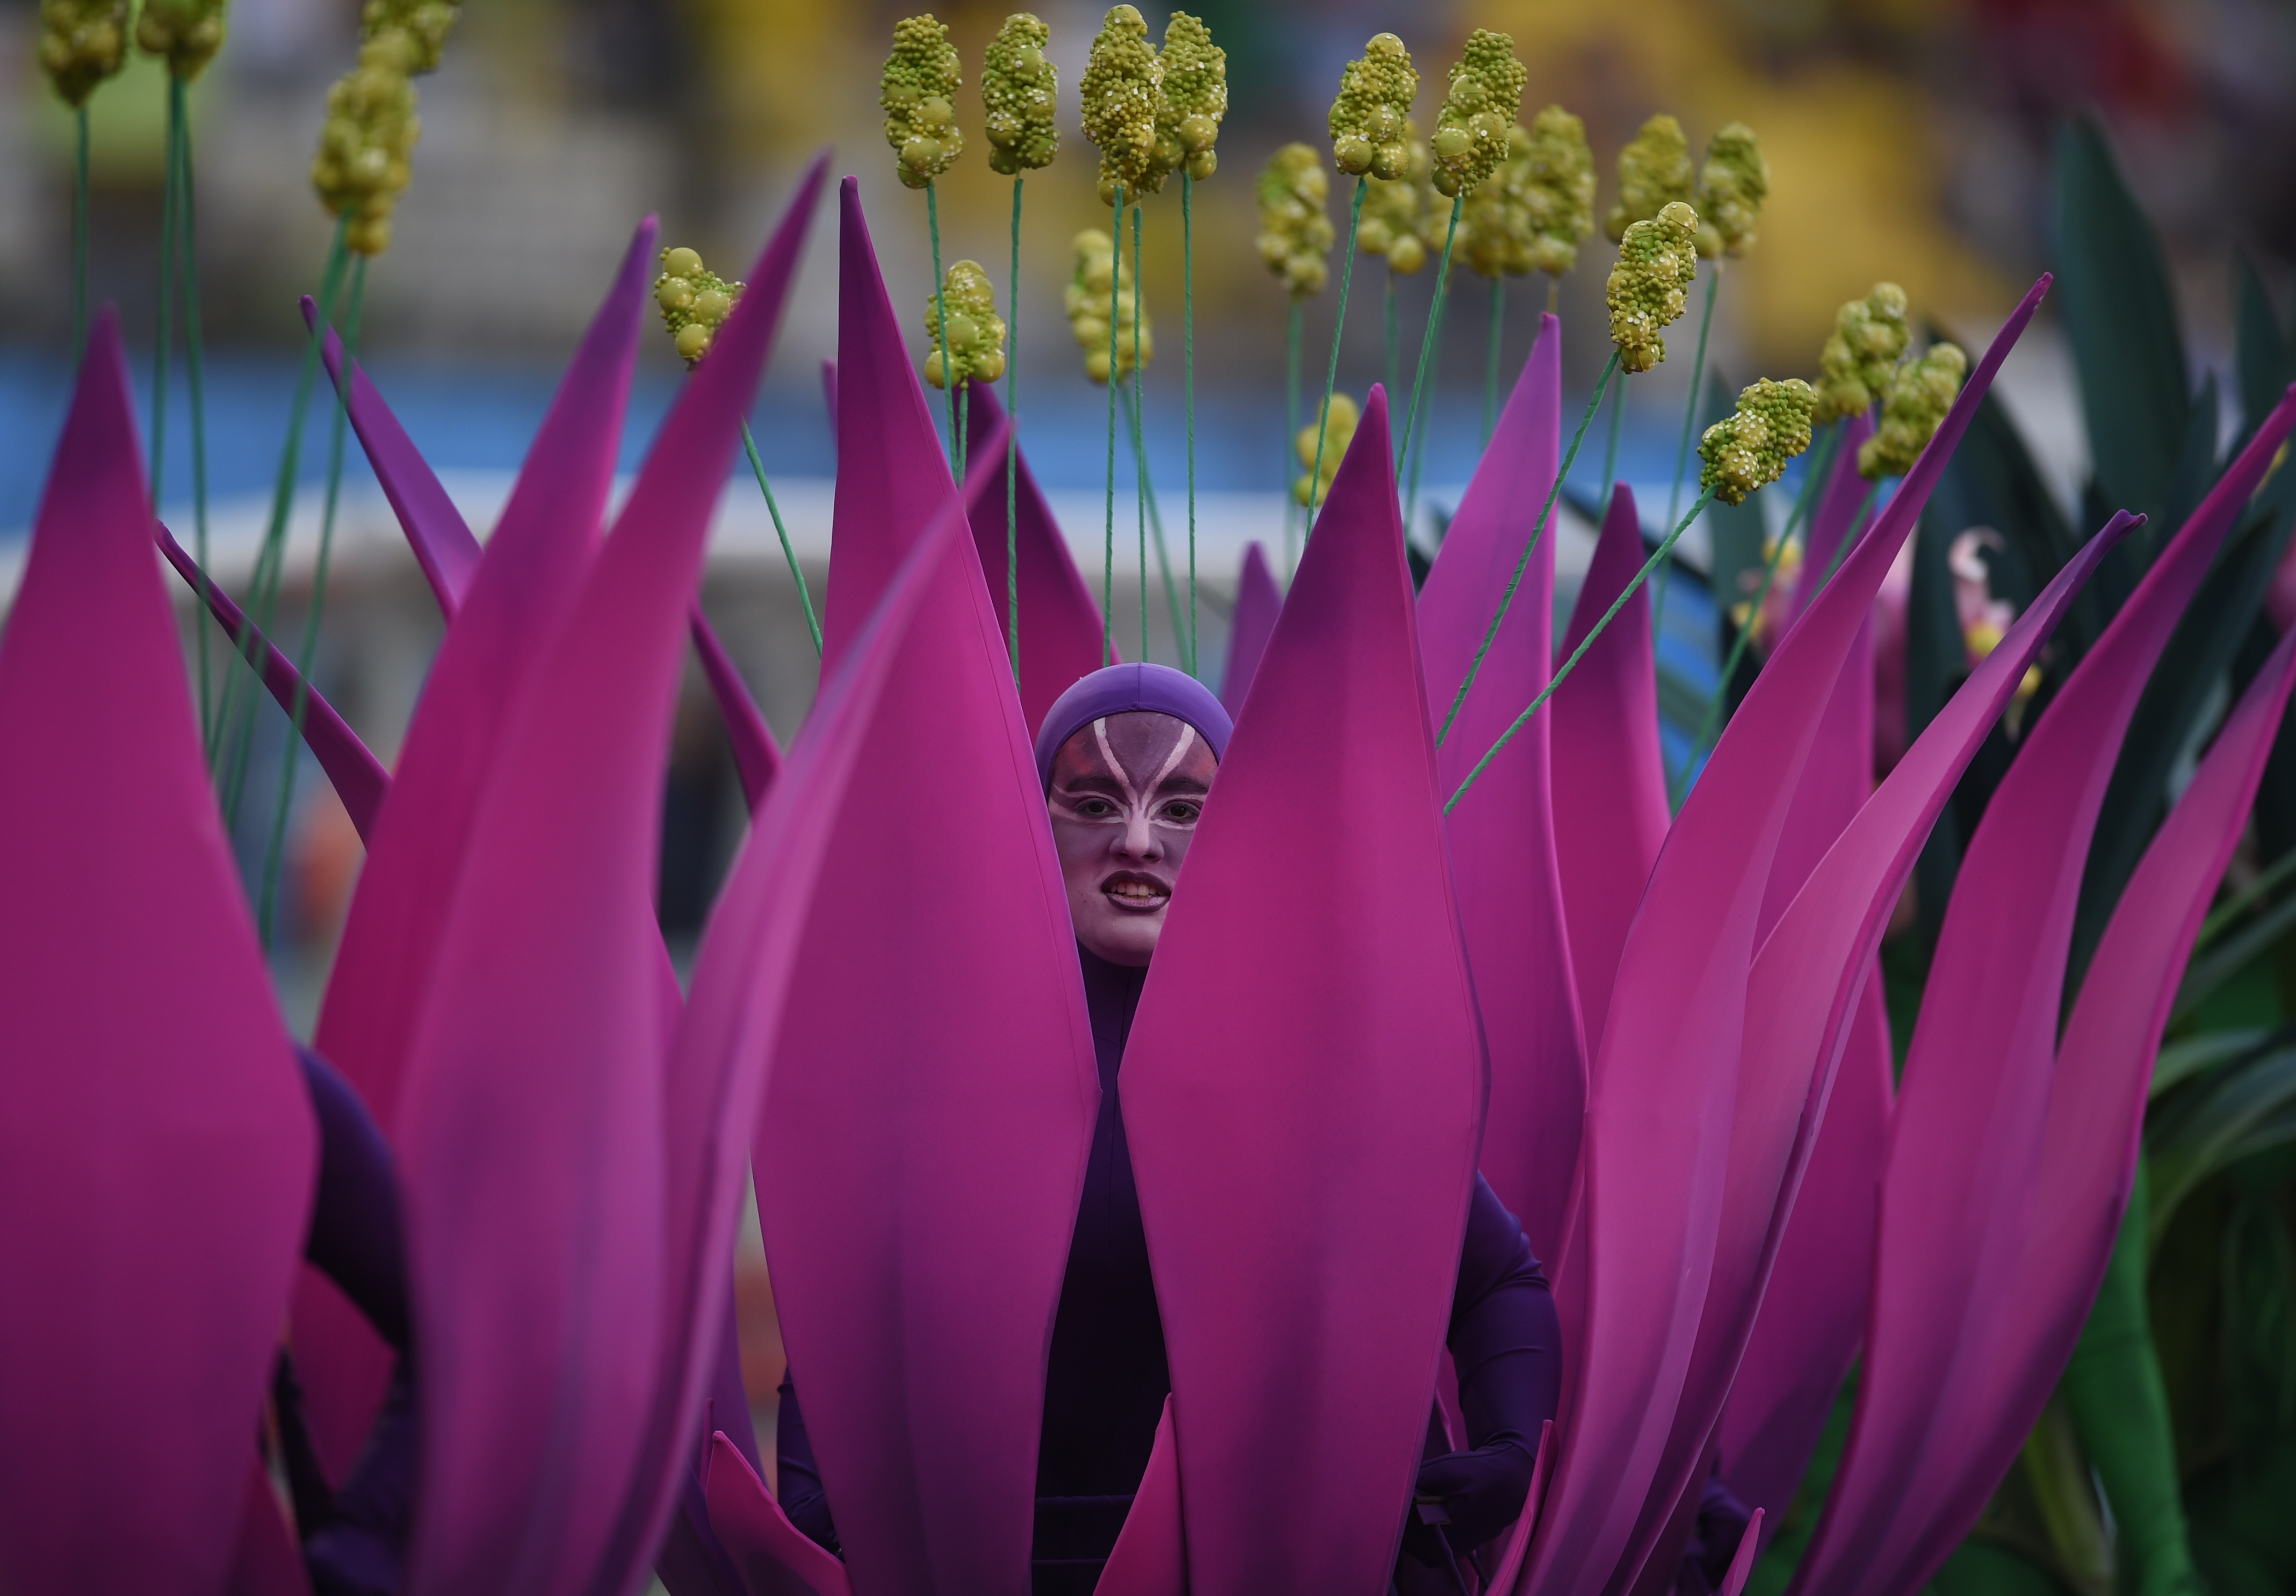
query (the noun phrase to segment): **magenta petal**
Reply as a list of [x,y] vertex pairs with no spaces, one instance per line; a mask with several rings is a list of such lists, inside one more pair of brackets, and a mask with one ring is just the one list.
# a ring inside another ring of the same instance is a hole
[[[1537,1255],[1556,1260],[1563,1248],[1564,1212],[1575,1181],[1587,1073],[1550,806],[1549,720],[1539,716],[1484,771],[1472,792],[1445,819],[1459,910],[1490,1060],[1490,1090],[1480,1164],[1497,1197],[1520,1219]],[[1431,711],[1439,725],[1501,600],[1554,484],[1558,452],[1560,326],[1549,315],[1449,528],[1416,602]],[[1439,778],[1451,790],[1552,676],[1553,528],[1538,536],[1513,606],[1438,757]]]
[[712,1530],[752,1596],[850,1596],[850,1584],[842,1563],[793,1527],[736,1445],[720,1431],[711,1437],[702,1481]]
[[1232,716],[1238,716],[1282,607],[1282,595],[1270,571],[1262,545],[1255,540],[1247,544],[1240,573],[1226,661],[1218,695]]
[[95,319],[0,651],[0,1007],[8,1032],[0,1057],[0,1581],[20,1592],[207,1592],[220,1587],[239,1531],[249,1453],[301,1240],[316,1158],[313,1117],[209,790],[174,616],[159,574],[118,319],[108,308]]
[[1740,1543],[1726,1575],[1719,1596],[1741,1596],[1751,1576],[1759,1546],[1766,1510],[1756,1508],[1742,1532]]
[[836,425],[838,460],[830,574],[823,616],[824,669],[831,669],[876,604],[923,529],[956,493],[908,348],[904,322],[892,309],[862,211],[856,180],[849,176],[840,186],[840,214]]
[[2153,665],[2225,536],[2296,419],[2296,395],[2283,400],[2155,564],[2034,728],[1991,802],[1965,855],[1929,981],[1948,1001],[1924,1004],[1905,1070],[1882,1184],[1879,1241],[1858,1404],[1844,1461],[1797,1582],[1803,1590],[1882,1583],[1911,1562],[1920,1524],[1902,1512],[1909,1495],[1963,1460],[1945,1455],[1937,1394],[1958,1382],[1988,1379],[1995,1330],[2014,1296],[2042,1145],[2068,942],[2088,844],[2123,733]]
[[[316,688],[304,689],[304,739],[337,793],[363,842],[369,836],[390,782],[387,771]],[[264,683],[283,709],[291,715],[300,672],[246,619],[238,606],[213,579],[204,581],[196,562],[163,524],[153,522],[161,553],[195,593],[204,588],[209,609],[229,639],[252,638],[251,646],[262,661]]]
[[225,1596],[310,1596],[311,1588],[299,1543],[269,1473],[258,1457],[250,1455],[236,1542],[232,1553],[230,1569],[222,1587]]
[[1842,422],[1841,438],[1834,452],[1833,466],[1811,513],[1802,559],[1792,596],[1791,619],[1798,619],[1821,589],[1845,544],[1857,535],[1850,522],[1869,503],[1873,487],[1857,471],[1857,454],[1860,446],[1874,433],[1870,411],[1862,411]]
[[[1230,744],[1144,989],[1119,1079],[1172,1371],[1192,1591],[1377,1591],[1386,1584],[1433,1397],[1476,1156],[1487,1069],[1451,887],[1383,390],[1375,387],[1321,515]],[[1300,793],[1345,791],[1347,803],[1302,806]],[[1349,861],[1345,872],[1300,869],[1300,859]]]
[[[1061,692],[1102,664],[1103,626],[1101,614],[1029,469],[1025,452],[1018,452],[1013,528],[1019,558],[1021,696],[1023,724],[1033,733]],[[968,508],[975,544],[1001,634],[1008,635],[1004,452],[1006,417],[987,385],[972,385],[970,432],[976,450],[967,489]]]
[[771,731],[727,651],[695,602],[691,606],[690,628],[694,647],[722,715],[747,806],[753,814],[761,806],[781,771],[783,759]]
[[1188,1590],[1186,1550],[1172,1400],[1168,1395],[1146,1468],[1111,1553],[1095,1586],[1095,1596],[1185,1596]]
[[1540,1516],[1556,1450],[1555,1426],[1553,1420],[1544,1421],[1534,1462],[1534,1470],[1522,1513],[1513,1528],[1507,1533],[1500,1555],[1485,1589],[1500,1596],[1511,1596],[1523,1565]]
[[[1553,808],[1559,869],[1586,1046],[1590,1057],[1598,1050],[1620,951],[1671,820],[1658,724],[1649,590],[1639,588],[1553,697],[1552,714]],[[1618,484],[1559,653],[1568,658],[1634,577],[1646,558],[1632,489]]]

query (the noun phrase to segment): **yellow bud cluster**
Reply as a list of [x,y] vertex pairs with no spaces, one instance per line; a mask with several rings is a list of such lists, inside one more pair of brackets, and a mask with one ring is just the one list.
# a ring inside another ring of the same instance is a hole
[[[1496,280],[1503,274],[1522,275],[1533,269],[1530,216],[1523,198],[1519,161],[1510,158],[1493,176],[1465,193],[1455,253],[1473,273]],[[1518,125],[1510,129],[1510,142],[1527,151],[1530,135]]]
[[1695,206],[1701,218],[1698,243],[1699,253],[1709,259],[1742,257],[1756,241],[1759,211],[1769,190],[1770,172],[1756,135],[1743,124],[1733,122],[1721,128],[1710,141],[1698,176]]
[[460,14],[461,0],[367,0],[362,14],[362,36],[369,39],[393,29],[403,30],[414,51],[408,70],[412,77],[435,72],[441,61],[444,45]]
[[38,53],[40,64],[60,98],[69,106],[82,107],[101,82],[116,74],[124,64],[129,18],[129,0],[40,0]]
[[1965,354],[1955,344],[1940,342],[1932,345],[1921,357],[1900,367],[1892,376],[1883,403],[1882,420],[1874,435],[1860,446],[1857,463],[1859,474],[1869,481],[1907,473],[1927,446],[1958,395],[1968,364]]
[[408,73],[418,46],[403,30],[392,29],[370,38],[361,47],[357,64],[331,87],[319,145],[311,170],[311,182],[329,212],[348,220],[345,245],[355,252],[373,257],[389,247],[395,202],[411,177],[411,157],[420,134],[416,93]]
[[1574,268],[1579,242],[1594,232],[1595,164],[1581,119],[1558,105],[1549,105],[1539,111],[1527,132],[1521,154],[1510,158],[1508,179],[1527,213],[1531,267],[1557,277]]
[[1808,447],[1816,395],[1809,384],[1797,378],[1779,381],[1764,378],[1741,391],[1733,414],[1708,428],[1701,438],[1702,486],[1726,504],[1738,505],[1751,493],[1780,478],[1786,463]]
[[1216,143],[1228,103],[1225,51],[1214,45],[1203,22],[1189,13],[1176,11],[1169,20],[1159,58],[1159,95],[1157,100],[1155,159],[1161,173],[1182,169],[1195,182],[1209,178],[1217,168]]
[[[979,263],[966,258],[954,263],[946,271],[941,292],[928,299],[924,320],[931,348],[924,366],[927,381],[937,389],[948,387],[948,372],[953,369],[958,385],[975,380],[994,383],[1005,370],[1006,324],[996,313],[993,288],[988,274]],[[941,314],[943,305],[947,307],[945,337]]]
[[998,173],[1010,176],[1049,166],[1057,150],[1056,102],[1058,73],[1045,51],[1050,36],[1046,24],[1031,13],[1010,15],[986,49],[982,78],[985,135],[988,143],[988,165]]
[[905,186],[922,189],[951,167],[963,151],[963,136],[955,120],[955,100],[962,81],[959,58],[944,26],[930,12],[898,20],[894,29],[894,46],[882,70],[880,102],[887,142],[898,153],[897,172]]
[[1820,355],[1817,421],[1822,423],[1860,413],[1880,401],[1909,341],[1908,304],[1905,291],[1894,282],[1878,282],[1864,299],[1843,303]]
[[1513,53],[1513,42],[1509,35],[1478,29],[1468,37],[1461,60],[1450,70],[1448,91],[1431,144],[1435,189],[1447,197],[1474,190],[1488,179],[1509,154],[1510,132],[1518,116],[1529,73]]
[[1427,263],[1428,247],[1417,232],[1424,211],[1431,160],[1426,143],[1417,137],[1416,125],[1406,119],[1404,135],[1409,159],[1405,176],[1391,180],[1367,176],[1365,202],[1358,227],[1357,244],[1366,254],[1384,257],[1391,272],[1406,276],[1414,274]]
[[1320,292],[1328,280],[1327,258],[1334,241],[1334,230],[1326,210],[1330,182],[1316,151],[1303,143],[1283,144],[1272,155],[1257,181],[1259,230],[1256,242],[1264,265],[1283,281],[1290,295],[1299,299]]
[[135,25],[135,45],[146,54],[164,59],[170,75],[187,81],[197,77],[220,49],[226,36],[224,0],[144,0]]
[[1112,6],[1095,38],[1080,85],[1083,126],[1087,138],[1101,152],[1099,184],[1103,201],[1112,205],[1118,184],[1133,197],[1160,189],[1165,172],[1155,160],[1160,70],[1140,12],[1130,4]]
[[664,269],[653,285],[654,299],[677,352],[691,369],[708,353],[717,333],[737,303],[745,285],[740,282],[729,282],[707,270],[697,250],[678,246],[662,250],[660,258]]
[[1618,261],[1609,277],[1606,292],[1611,340],[1620,351],[1622,369],[1629,372],[1647,372],[1666,358],[1662,331],[1685,314],[1687,286],[1695,279],[1697,215],[1686,203],[1669,202],[1652,218],[1634,223],[1626,229]]
[[1622,241],[1630,225],[1656,217],[1669,203],[1690,201],[1693,192],[1692,166],[1685,139],[1677,120],[1668,114],[1651,116],[1636,137],[1621,150],[1618,161],[1620,197],[1608,214],[1605,225],[1607,235],[1615,241]]
[[1359,176],[1368,173],[1390,181],[1406,176],[1408,168],[1407,123],[1419,78],[1403,42],[1395,34],[1382,32],[1367,41],[1365,54],[1346,65],[1341,88],[1328,113],[1328,126],[1335,163],[1341,172]]
[[1314,422],[1300,429],[1294,439],[1295,453],[1303,470],[1292,485],[1294,502],[1311,509],[1321,504],[1327,494],[1359,424],[1360,415],[1357,403],[1342,391],[1330,396],[1327,411],[1319,405],[1318,417],[1329,417],[1320,444],[1321,462],[1318,471],[1319,426]]
[[1109,381],[1111,335],[1109,315],[1112,294],[1116,314],[1115,373],[1119,380],[1129,373],[1136,362],[1143,369],[1153,356],[1152,330],[1143,306],[1137,328],[1134,323],[1135,283],[1130,265],[1116,261],[1110,234],[1096,229],[1088,229],[1074,236],[1072,276],[1065,293],[1065,308],[1076,342],[1084,350],[1086,375],[1096,383]]

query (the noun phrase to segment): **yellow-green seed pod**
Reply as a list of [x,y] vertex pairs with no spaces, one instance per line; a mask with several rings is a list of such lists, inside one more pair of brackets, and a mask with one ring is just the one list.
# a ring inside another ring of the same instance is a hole
[[1084,352],[1086,374],[1094,382],[1109,381],[1111,336],[1109,316],[1112,292],[1116,315],[1116,375],[1119,380],[1129,373],[1136,362],[1143,369],[1153,356],[1152,328],[1143,304],[1136,329],[1135,323],[1133,274],[1129,262],[1118,262],[1109,233],[1089,228],[1074,237],[1072,275],[1065,291],[1065,308],[1076,342]]
[[1447,197],[1473,191],[1495,172],[1509,154],[1510,133],[1518,117],[1528,73],[1514,54],[1512,37],[1479,29],[1468,37],[1461,59],[1450,70],[1448,90],[1431,140],[1434,187]]
[[[934,388],[947,388],[951,370],[957,384],[977,380],[992,383],[1003,376],[1005,365],[1006,324],[996,314],[991,281],[980,263],[968,259],[954,262],[946,271],[941,292],[928,299],[923,322],[931,348],[924,365],[927,380]],[[944,305],[947,311],[945,338],[941,315]]]
[[1629,372],[1644,372],[1666,358],[1662,331],[1685,314],[1687,289],[1696,274],[1696,214],[1686,203],[1673,201],[1652,218],[1634,223],[1626,229],[1618,261],[1610,274],[1606,292],[1611,340],[1620,351],[1621,368]]
[[740,299],[745,285],[738,281],[729,282],[707,270],[699,253],[688,247],[665,248],[659,256],[664,269],[653,284],[653,297],[678,354],[691,369],[708,353],[717,332]]
[[1877,283],[1866,299],[1844,303],[1821,351],[1816,420],[1822,423],[1860,413],[1880,402],[1909,342],[1908,302],[1903,288],[1887,282]]
[[1423,204],[1423,183],[1415,179],[1428,164],[1425,143],[1418,138],[1416,125],[1406,120],[1406,142],[1410,153],[1410,168],[1404,176],[1391,180],[1369,176],[1357,243],[1366,254],[1383,257],[1392,273],[1412,275],[1426,263],[1427,250],[1418,233]]
[[1693,192],[1692,164],[1685,139],[1678,122],[1668,114],[1651,116],[1633,140],[1621,150],[1618,162],[1620,197],[1606,217],[1606,234],[1615,241],[1622,241],[1629,225],[1653,217],[1669,203],[1690,201]]
[[186,81],[195,78],[220,49],[226,37],[225,0],[144,0],[135,25],[135,44],[144,53],[163,59],[171,76]]
[[1217,141],[1228,103],[1225,51],[1214,45],[1205,24],[1191,14],[1176,11],[1169,20],[1160,55],[1155,160],[1163,173],[1185,169],[1192,180],[1202,181],[1217,169]]
[[1111,7],[1094,40],[1081,84],[1082,120],[1086,137],[1101,153],[1099,179],[1103,202],[1113,204],[1115,186],[1120,183],[1128,197],[1160,189],[1164,174],[1154,159],[1160,70],[1140,12],[1129,4]]
[[1958,395],[1968,364],[1965,354],[1955,344],[1940,342],[1933,344],[1920,358],[1904,364],[1895,373],[1886,391],[1882,421],[1874,436],[1861,445],[1857,462],[1859,474],[1869,481],[1907,473],[1934,435]]
[[390,241],[392,211],[411,175],[411,157],[420,134],[416,93],[407,71],[418,48],[402,29],[390,29],[362,45],[357,65],[331,87],[318,150],[310,170],[314,187],[329,212],[347,220],[345,241],[351,251],[370,256],[381,253]]
[[[1292,483],[1292,496],[1297,503],[1311,508],[1320,504],[1327,495],[1360,423],[1360,411],[1356,402],[1342,391],[1331,394],[1327,410],[1319,405],[1316,417],[1295,434],[1294,449],[1302,471]],[[1327,415],[1328,426],[1320,425]],[[1316,472],[1311,482],[1310,472]]]
[[1710,141],[1698,176],[1695,206],[1701,218],[1698,245],[1700,254],[1709,259],[1742,257],[1756,241],[1759,211],[1769,190],[1770,172],[1756,135],[1742,123],[1734,122],[1721,128]]
[[991,169],[1013,176],[1050,165],[1057,150],[1057,72],[1046,52],[1049,28],[1035,15],[1024,12],[1010,15],[986,49],[982,76],[984,126]]
[[1698,447],[1702,462],[1700,484],[1724,503],[1736,506],[1757,489],[1779,479],[1788,461],[1808,448],[1816,393],[1803,380],[1762,380],[1741,391],[1733,414],[1707,428]]
[[370,38],[394,29],[404,30],[415,53],[408,74],[418,77],[436,70],[440,63],[444,45],[460,14],[461,0],[367,0],[362,14],[362,37]]
[[1334,241],[1334,229],[1328,215],[1329,180],[1317,151],[1307,143],[1292,143],[1281,147],[1270,157],[1257,183],[1259,229],[1256,242],[1264,265],[1283,281],[1293,299],[1303,299],[1321,291],[1328,280],[1328,256]]
[[897,152],[897,173],[906,187],[922,188],[951,167],[963,151],[963,136],[954,110],[962,78],[958,53],[948,40],[947,28],[929,12],[898,20],[894,32],[894,47],[883,68],[880,99],[887,142]]
[[70,107],[82,107],[102,82],[119,72],[125,63],[130,11],[128,0],[41,0],[37,51],[40,65],[60,98]]
[[1509,160],[1509,186],[1519,188],[1530,233],[1529,255],[1532,268],[1558,277],[1574,268],[1579,242],[1592,234],[1596,184],[1594,161],[1581,119],[1556,104],[1541,109],[1528,129],[1527,148],[1520,160]]
[[1335,164],[1341,172],[1358,176],[1368,174],[1392,181],[1408,175],[1406,129],[1419,77],[1400,38],[1385,31],[1368,40],[1364,55],[1349,62],[1343,71],[1341,86],[1327,119]]

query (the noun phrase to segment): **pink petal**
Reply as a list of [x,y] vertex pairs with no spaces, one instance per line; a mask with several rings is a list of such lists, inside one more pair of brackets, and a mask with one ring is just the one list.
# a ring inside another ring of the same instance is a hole
[[[1478,1143],[1486,1068],[1439,821],[1439,796],[1392,468],[1386,395],[1374,387],[1252,685],[1144,988],[1120,1076],[1123,1106],[1172,1368],[1192,1591],[1377,1591],[1387,1582],[1433,1398]],[[1344,792],[1345,804],[1302,804],[1300,794]]]
[[[1101,613],[1029,470],[1025,453],[1017,454],[1014,536],[1019,555],[1021,636],[1021,698],[1023,724],[1033,733],[1061,692],[1101,665],[1103,629]],[[986,385],[972,384],[970,431],[977,436],[966,496],[974,541],[1001,634],[1008,636],[1005,507],[1005,414]]]
[[1095,1596],[1185,1596],[1188,1589],[1186,1550],[1172,1400],[1168,1395],[1144,1476],[1109,1559],[1095,1586]]
[[1759,1549],[1765,1510],[1757,1507],[1742,1534],[1740,1543],[1726,1575],[1720,1596],[1741,1596],[1751,1576]]
[[[1802,561],[1793,586],[1790,616],[1798,620],[1826,580],[1845,542],[1853,538],[1857,530],[1850,522],[1869,504],[1872,487],[1857,471],[1857,449],[1875,430],[1870,411],[1862,411],[1844,422],[1831,470],[1810,514]],[[1860,524],[1871,524],[1868,516]]]
[[724,644],[701,613],[697,601],[691,609],[690,632],[702,667],[723,716],[746,804],[753,814],[762,804],[780,773],[783,760],[771,730]]
[[1551,1420],[1542,1424],[1540,1438],[1534,1463],[1534,1471],[1522,1514],[1507,1535],[1499,1558],[1485,1587],[1490,1592],[1511,1593],[1523,1568],[1529,1545],[1538,1522],[1556,1452],[1555,1426]]
[[1283,597],[1271,574],[1262,545],[1255,540],[1247,544],[1241,570],[1220,698],[1232,716],[1238,716],[1282,608]]
[[237,1541],[233,1550],[230,1570],[222,1588],[226,1596],[310,1596],[311,1588],[298,1539],[262,1460],[250,1453],[246,1472]]
[[[1496,1196],[1521,1221],[1537,1255],[1553,1260],[1562,1252],[1564,1214],[1576,1176],[1587,1075],[1551,814],[1548,721],[1542,716],[1525,727],[1446,820],[1459,909],[1490,1060],[1491,1081],[1480,1165]],[[1558,452],[1560,328],[1548,315],[1418,597],[1421,642],[1431,714],[1439,726],[1491,622],[1554,483]],[[1439,778],[1447,793],[1552,676],[1553,527],[1538,533],[1513,606],[1438,757]]]
[[[1649,594],[1638,588],[1557,692],[1552,702],[1553,762],[1562,777],[1553,784],[1554,827],[1574,974],[1588,1054],[1598,1050],[1620,951],[1671,820],[1660,740]],[[1624,589],[1646,559],[1632,489],[1618,484],[1559,653],[1567,659]]]
[[703,1481],[711,1528],[753,1596],[850,1596],[851,1585],[842,1563],[791,1526],[738,1447],[720,1431],[711,1437]]
[[160,582],[116,314],[96,317],[0,651],[0,1004],[8,1033],[0,1058],[0,1581],[17,1590],[206,1593],[220,1587],[239,1528],[249,1453],[302,1237],[316,1158],[314,1120],[211,796],[172,610]]

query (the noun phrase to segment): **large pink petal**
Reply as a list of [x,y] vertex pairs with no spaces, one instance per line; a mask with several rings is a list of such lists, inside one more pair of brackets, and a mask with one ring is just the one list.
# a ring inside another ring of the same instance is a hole
[[[1660,740],[1649,595],[1638,588],[1559,689],[1552,700],[1553,809],[1559,870],[1586,1044],[1590,1056],[1598,1051],[1620,952],[1671,820]],[[1618,484],[1559,653],[1568,658],[1630,582],[1646,558],[1632,489]]]
[[[1043,798],[996,618],[952,496],[911,558],[924,589],[888,644],[898,651],[829,836],[778,1031],[754,1158],[760,1217],[791,1367],[856,1587],[865,1592],[1025,1592],[1046,1359],[1099,1093],[1076,950]],[[962,935],[939,913],[900,913],[926,881],[933,898],[964,904]],[[849,359],[845,397],[864,391]]]
[[1841,441],[1835,449],[1833,466],[1816,503],[1812,506],[1803,556],[1792,596],[1791,619],[1799,619],[1823,586],[1846,544],[1857,534],[1851,522],[1870,504],[1873,487],[1857,471],[1857,454],[1860,446],[1874,433],[1870,412],[1860,412],[1842,422]]
[[[1520,1218],[1535,1251],[1545,1260],[1561,1256],[1565,1209],[1575,1180],[1587,1072],[1549,800],[1548,721],[1536,718],[1481,774],[1474,790],[1445,820],[1458,904],[1490,1060],[1491,1084],[1480,1164],[1496,1195]],[[1560,328],[1548,315],[1417,600],[1421,642],[1431,709],[1439,724],[1449,709],[1528,541],[1538,535],[1513,605],[1438,756],[1439,775],[1449,791],[1551,677],[1554,530],[1534,525],[1554,484],[1558,453]]]
[[1232,716],[1238,716],[1282,608],[1283,598],[1269,569],[1262,544],[1255,540],[1247,544],[1240,573],[1226,659],[1220,691],[1221,701]]
[[1759,1546],[1765,1510],[1756,1507],[1742,1534],[1741,1540],[1725,1577],[1720,1596],[1741,1596],[1751,1576]]
[[720,1432],[711,1437],[703,1481],[711,1528],[752,1596],[850,1596],[851,1586],[842,1564],[792,1526],[734,1442]]
[[0,1055],[0,1584],[15,1590],[209,1593],[222,1584],[240,1524],[249,1455],[307,1215],[316,1155],[313,1117],[209,790],[173,613],[152,555],[152,526],[116,314],[96,318],[0,651],[0,1002],[8,1037]]
[[1148,1463],[1118,1538],[1095,1587],[1095,1596],[1185,1596],[1188,1589],[1186,1550],[1172,1400],[1168,1395],[1152,1443]]
[[2296,419],[2296,401],[2284,401],[2169,546],[2035,727],[1993,798],[1964,857],[1935,960],[1892,1125],[1859,1400],[1841,1469],[1797,1580],[1800,1590],[1849,1589],[1908,1560],[1923,1525],[1903,1509],[1928,1456],[1941,1444],[1937,1394],[1956,1379],[1980,1378],[2002,1300],[2014,1292],[2038,1166],[2071,921],[2088,843],[2123,733],[2154,662],[2228,529]]
[[[556,1592],[585,1590],[628,1496],[660,1387],[667,1261],[682,1249],[698,1176],[664,1152],[676,1134],[674,1083],[665,1083],[667,1020],[660,939],[649,911],[659,841],[661,763],[682,658],[684,629],[713,512],[800,250],[801,215],[778,231],[712,350],[670,411],[612,535],[572,589],[564,622],[534,659],[529,688],[498,730],[500,747],[477,799],[460,872],[450,883],[436,962],[410,1045],[401,1125],[424,1431],[410,1584],[427,1592]],[[455,631],[470,625],[491,578],[505,519]]]
[[[1018,552],[1021,711],[1024,726],[1033,733],[1061,692],[1102,664],[1103,626],[1099,608],[1075,562],[1022,453],[1016,453],[1014,538]],[[1009,638],[1007,610],[1005,415],[987,385],[973,384],[969,432],[975,441],[966,498],[973,536],[998,626]]]
[[1890,506],[1784,639],[1732,720],[1672,827],[1628,937],[1589,1092],[1585,1164],[1588,1288],[1584,1367],[1554,1489],[1554,1532],[1535,1549],[1526,1590],[1561,1592],[1634,1572],[1664,1521],[1645,1510],[1671,1507],[1677,1490],[1668,1469],[1681,1450],[1681,1404],[1714,1265],[1739,1080],[1746,999],[1760,903],[1795,784],[1872,599],[1980,399],[2046,288],[2044,278],[2013,312]]
[[[1145,986],[1119,1080],[1172,1369],[1192,1591],[1374,1591],[1384,1586],[1395,1554],[1436,1384],[1475,1158],[1487,1071],[1439,822],[1439,793],[1392,470],[1386,397],[1374,388],[1254,681]],[[1302,803],[1308,793],[1345,794],[1345,802]]]

